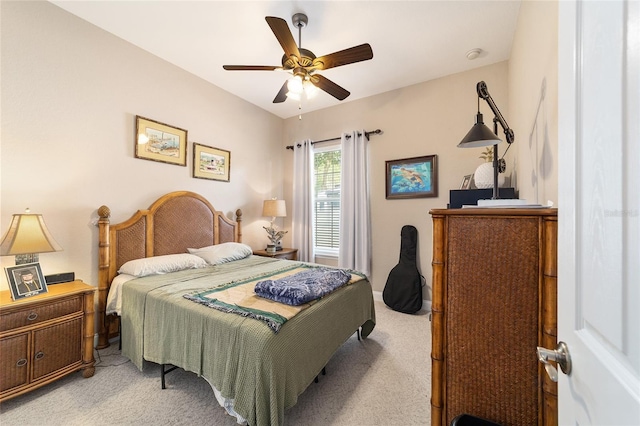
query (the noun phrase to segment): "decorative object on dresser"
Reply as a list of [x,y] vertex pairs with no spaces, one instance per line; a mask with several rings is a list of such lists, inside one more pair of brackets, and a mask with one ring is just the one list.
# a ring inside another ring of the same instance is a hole
[[[486,184],[483,179],[485,174],[483,170],[484,164],[478,167],[474,176],[475,183],[477,188],[493,187],[493,199],[499,199],[499,190],[498,177],[499,173],[504,173],[506,167],[504,159],[504,156],[514,140],[514,132],[508,125],[492,98],[484,81],[479,81],[476,86],[476,90],[478,95],[478,111],[476,117],[476,122],[472,128],[458,145],[461,148],[469,148],[484,147],[493,145],[492,161],[493,169],[493,184]],[[493,132],[483,123],[483,116],[480,112],[480,99],[482,98],[487,102],[494,114],[494,128]],[[498,122],[503,129],[508,145],[507,149],[503,154],[503,158],[498,159],[498,151],[497,144],[501,142],[497,135],[498,133]]]
[[137,158],[177,165],[186,166],[187,140],[187,130],[139,116],[136,117],[135,156]]
[[386,161],[386,199],[402,199],[413,198],[434,197],[438,197],[437,170],[437,155],[430,155],[426,156]]
[[469,208],[430,210],[433,221],[432,372],[431,425],[449,426],[453,419],[462,414],[480,417],[504,425],[557,425],[557,386],[546,374],[536,357],[536,347],[556,347],[557,226],[557,210],[541,208]]
[[193,142],[193,177],[198,178],[214,180],[226,182],[230,182],[230,151],[204,145]]
[[15,255],[15,264],[35,263],[39,261],[39,253],[62,251],[62,247],[54,240],[45,224],[41,214],[31,214],[28,207],[24,214],[14,214],[10,225],[0,244],[0,255],[4,256]]
[[271,217],[270,226],[268,227],[263,227],[266,231],[269,237],[271,243],[267,245],[266,251],[269,252],[282,251],[281,240],[288,231],[280,230],[279,232],[274,225],[275,217],[286,217],[286,204],[284,200],[279,200],[275,198],[269,200],[265,200],[263,204],[263,210],[262,215],[266,217]]
[[459,189],[462,190],[467,190],[471,188],[471,183],[473,178],[473,174],[469,174],[471,175],[466,175],[464,176]]
[[92,377],[95,371],[93,353],[94,323],[94,294],[95,288],[80,281],[53,286],[47,294],[42,294],[26,299],[12,301],[8,290],[0,292],[0,402],[50,383],[70,373],[80,370],[85,378]]
[[[494,185],[494,172],[495,170],[493,166],[493,147],[489,146],[483,151],[479,157],[484,160],[484,163],[477,167],[473,176],[475,185],[479,189],[490,188],[492,189]],[[506,180],[504,173],[506,167],[506,163],[500,163],[498,168],[499,172],[498,177],[498,188],[504,187]]]
[[12,267],[5,268],[12,299],[16,300],[48,292],[47,285],[42,273],[39,263],[31,263],[29,264],[23,264]]
[[259,256],[270,257],[280,259],[294,260],[298,260],[297,257],[298,249],[290,248],[283,248],[278,251],[256,250],[253,251],[253,254]]

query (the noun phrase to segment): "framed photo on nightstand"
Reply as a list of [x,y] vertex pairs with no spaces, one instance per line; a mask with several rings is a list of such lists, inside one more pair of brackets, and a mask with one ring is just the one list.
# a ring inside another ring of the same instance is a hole
[[38,294],[47,293],[48,289],[43,275],[39,263],[28,263],[5,268],[6,273],[11,293],[12,299],[17,300]]

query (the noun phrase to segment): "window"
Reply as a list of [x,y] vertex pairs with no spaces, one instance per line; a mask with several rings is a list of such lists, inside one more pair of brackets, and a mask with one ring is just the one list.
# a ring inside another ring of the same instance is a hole
[[339,250],[340,214],[341,155],[340,145],[325,146],[319,148],[315,147],[314,160],[314,242],[316,254],[327,256],[338,256]]

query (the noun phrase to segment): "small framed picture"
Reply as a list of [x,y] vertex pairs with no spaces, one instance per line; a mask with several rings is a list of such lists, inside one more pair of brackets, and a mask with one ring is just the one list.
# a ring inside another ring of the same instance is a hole
[[437,155],[426,156],[386,161],[386,199],[400,199],[430,197],[438,197],[437,172]]
[[193,142],[194,149],[193,168],[193,177],[197,178],[230,182],[230,151],[204,145]]
[[466,175],[464,176],[459,189],[470,189],[471,185],[472,177],[473,179],[473,174],[469,174],[471,175]]
[[187,147],[187,130],[145,118],[140,116],[136,116],[135,158],[138,158],[178,165],[182,166],[186,166]]
[[12,299],[17,300],[27,297],[48,292],[47,286],[43,275],[39,263],[28,263],[5,268],[5,269],[11,293]]

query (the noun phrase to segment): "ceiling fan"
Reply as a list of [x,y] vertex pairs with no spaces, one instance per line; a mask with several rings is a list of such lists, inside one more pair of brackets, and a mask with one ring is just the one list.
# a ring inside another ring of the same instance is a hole
[[282,66],[240,65],[223,65],[224,70],[237,71],[267,71],[280,70],[291,71],[294,78],[286,81],[274,99],[272,103],[282,103],[293,93],[301,93],[304,87],[311,85],[324,91],[341,101],[349,96],[350,92],[317,72],[323,70],[372,59],[373,55],[371,46],[367,43],[329,54],[324,56],[316,57],[314,53],[301,47],[301,30],[308,22],[307,16],[302,13],[295,13],[292,18],[294,26],[298,28],[299,36],[299,41],[297,46],[286,21],[282,18],[266,16],[266,20],[283,49]]

